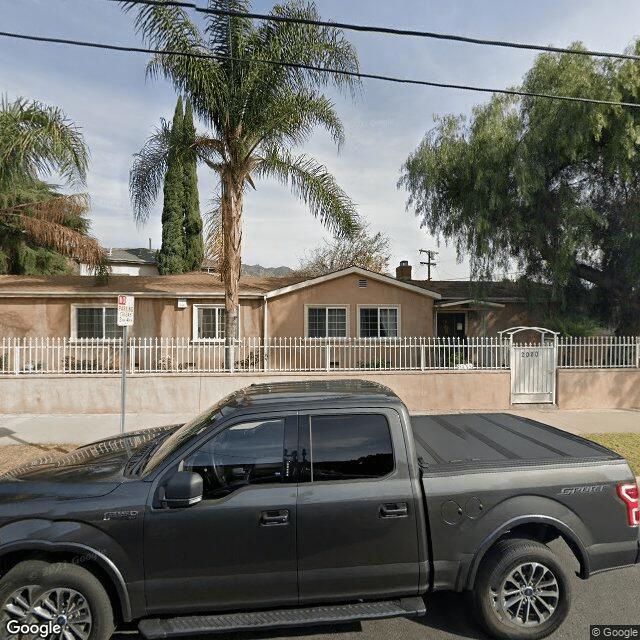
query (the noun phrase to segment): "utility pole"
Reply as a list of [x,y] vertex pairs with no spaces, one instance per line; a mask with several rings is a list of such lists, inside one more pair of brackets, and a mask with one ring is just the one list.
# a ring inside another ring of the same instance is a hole
[[428,281],[431,281],[431,267],[436,266],[436,262],[433,259],[439,252],[432,250],[426,250],[420,249],[419,252],[427,254],[428,258],[426,262],[420,262],[421,265],[426,265],[428,268]]

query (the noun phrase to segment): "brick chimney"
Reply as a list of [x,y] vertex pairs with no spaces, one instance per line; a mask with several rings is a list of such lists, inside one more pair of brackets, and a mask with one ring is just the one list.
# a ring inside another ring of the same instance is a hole
[[404,281],[411,280],[412,274],[412,268],[406,260],[402,260],[399,265],[396,269],[396,279]]

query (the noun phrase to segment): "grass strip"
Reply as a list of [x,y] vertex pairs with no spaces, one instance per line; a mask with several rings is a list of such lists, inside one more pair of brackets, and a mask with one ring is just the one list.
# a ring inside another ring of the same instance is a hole
[[634,433],[599,433],[595,434],[587,434],[582,436],[615,451],[626,458],[636,476],[640,476],[640,434]]

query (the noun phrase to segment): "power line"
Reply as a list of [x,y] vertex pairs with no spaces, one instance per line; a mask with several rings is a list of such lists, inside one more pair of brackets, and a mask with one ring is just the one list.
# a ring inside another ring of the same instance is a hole
[[240,58],[222,54],[215,55],[202,53],[174,51],[107,44],[67,39],[22,34],[0,31],[0,37],[7,37],[32,41],[85,47],[126,52],[168,55],[218,60],[223,59],[245,63],[267,64],[325,73],[329,73],[365,79],[371,79],[395,83],[461,90],[557,100],[563,101],[635,108],[640,108],[640,104],[627,102],[603,100],[599,99],[521,91],[514,89],[499,89],[449,83],[444,83],[348,71],[326,68],[305,64],[272,60]]
[[[640,55],[575,49],[498,40],[474,38],[460,35],[432,32],[369,26],[337,22],[314,20],[290,16],[279,16],[270,14],[248,13],[230,10],[203,8],[194,3],[177,0],[125,0],[131,4],[139,4],[155,6],[169,6],[192,9],[199,13],[235,17],[266,20],[274,22],[289,22],[317,26],[336,28],[352,31],[426,38],[451,41],[488,46],[495,46],[544,52],[565,53],[579,55],[619,59],[640,60]],[[124,0],[109,0],[113,2],[121,2]]]

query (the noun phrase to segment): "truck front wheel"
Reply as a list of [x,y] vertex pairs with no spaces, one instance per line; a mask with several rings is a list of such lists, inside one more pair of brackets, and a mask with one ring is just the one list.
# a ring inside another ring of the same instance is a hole
[[536,541],[527,539],[505,539],[495,545],[481,563],[473,594],[474,610],[480,623],[488,633],[497,638],[523,640],[537,640],[545,637],[557,629],[568,614],[571,598],[570,583],[566,572],[548,547]]
[[113,612],[109,598],[99,580],[87,570],[74,564],[64,563],[51,564],[40,561],[26,561],[18,564],[5,575],[0,582],[0,626],[2,633],[9,632],[9,637],[24,638],[76,638],[84,640],[108,640],[114,631]]

